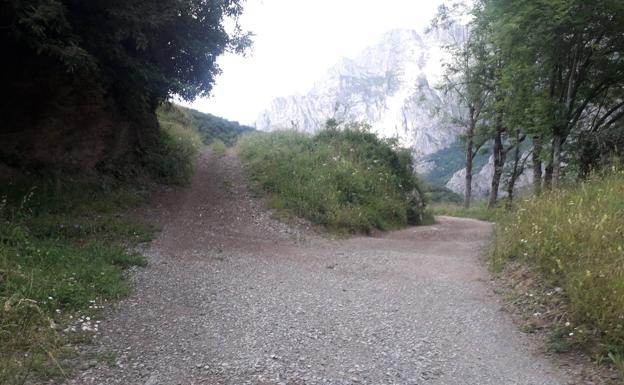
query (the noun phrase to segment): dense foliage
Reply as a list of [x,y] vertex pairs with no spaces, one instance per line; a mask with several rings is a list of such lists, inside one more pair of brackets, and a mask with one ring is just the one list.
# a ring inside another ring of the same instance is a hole
[[254,130],[252,127],[243,125],[235,121],[231,121],[208,113],[205,113],[191,109],[186,109],[188,113],[191,117],[194,125],[201,136],[204,143],[209,144],[218,139],[228,146],[233,146],[236,142],[237,138],[242,134]]
[[[249,34],[240,31],[237,20],[242,11],[243,0],[142,0],[136,1],[9,0],[0,2],[0,40],[4,53],[0,75],[4,90],[0,104],[0,138],[12,144],[0,149],[0,159],[17,167],[69,165],[79,167],[84,163],[94,164],[113,159],[125,163],[143,156],[158,130],[155,113],[159,104],[173,95],[188,100],[209,94],[218,73],[217,57],[227,51],[243,52],[250,43]],[[63,153],[63,147],[79,148],[66,158]],[[48,156],[54,149],[59,147],[57,156]],[[91,148],[91,159],[85,154]]]
[[[622,142],[621,121],[624,115],[624,2],[617,0],[602,0],[589,2],[580,0],[478,0],[468,12],[471,20],[466,26],[467,34],[452,45],[453,58],[447,65],[446,88],[458,94],[464,113],[459,120],[469,121],[474,131],[468,131],[467,153],[471,153],[470,146],[490,142],[494,159],[494,171],[491,188],[490,205],[496,205],[498,188],[506,171],[511,188],[526,165],[532,165],[535,193],[558,183],[564,178],[587,177],[589,171],[608,163],[608,158],[619,154],[618,146],[600,145],[600,138],[610,137]],[[463,7],[442,7],[435,21],[436,27],[451,28],[462,18],[466,18]],[[519,149],[524,141],[530,141],[532,149],[526,154]],[[466,164],[469,169],[471,160],[468,156]]]
[[[433,166],[426,176],[427,181],[436,186],[444,186],[452,177],[457,171],[462,169],[465,165],[465,157],[464,142],[458,140],[449,146],[434,153],[423,157],[422,162],[433,162]],[[475,170],[478,170],[487,164],[489,156],[485,148],[483,151],[477,152],[473,158],[472,165]]]
[[147,100],[151,98],[163,99],[173,94],[189,99],[209,93],[219,69],[214,60],[225,50],[243,50],[248,43],[248,36],[237,31],[233,34],[227,32],[222,22],[224,18],[237,18],[242,12],[241,2],[234,0],[196,0],[180,1],[145,0],[128,2],[55,0],[11,0],[2,2],[0,16],[3,27],[0,36],[6,55],[4,62],[12,71],[3,74],[7,80],[26,70],[79,74],[97,77],[103,87],[109,87],[118,92],[130,92]]
[[618,173],[602,178],[593,178],[577,187],[548,192],[539,197],[522,201],[515,213],[501,221],[493,251],[494,264],[499,266],[509,260],[519,260],[526,264],[540,277],[544,279],[552,294],[557,287],[564,299],[563,305],[555,308],[553,314],[543,314],[555,319],[561,335],[570,345],[580,345],[601,354],[624,357],[624,274],[623,252],[624,238],[624,200],[624,174]]
[[367,232],[375,228],[390,229],[412,224],[419,224],[427,220],[424,198],[419,182],[414,175],[409,151],[399,149],[392,142],[381,140],[364,128],[353,124],[343,129],[334,127],[323,130],[314,136],[296,132],[275,132],[268,134],[259,133],[243,136],[239,142],[240,155],[253,176],[269,194],[272,207],[285,210],[335,231],[344,232]]

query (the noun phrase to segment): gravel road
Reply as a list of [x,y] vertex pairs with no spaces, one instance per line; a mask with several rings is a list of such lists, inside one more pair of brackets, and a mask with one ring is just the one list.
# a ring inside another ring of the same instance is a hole
[[489,278],[480,251],[491,235],[492,225],[479,221],[439,217],[437,225],[407,229],[375,236],[335,240],[318,235],[304,225],[287,225],[274,220],[252,192],[236,156],[219,157],[206,152],[202,157],[191,186],[162,192],[145,215],[162,225],[163,230],[147,251],[150,266],[134,271],[135,293],[105,311],[98,335],[90,349],[113,359],[85,365],[68,384],[170,385],[217,384],[292,385],[333,384],[409,385],[430,384],[554,385],[571,383],[564,372],[556,368],[512,322],[489,285]]

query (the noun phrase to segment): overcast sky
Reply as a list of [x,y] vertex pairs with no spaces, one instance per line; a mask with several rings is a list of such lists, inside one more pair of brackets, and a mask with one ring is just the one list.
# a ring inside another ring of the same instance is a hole
[[365,47],[375,43],[384,32],[394,28],[410,28],[421,30],[428,24],[442,0],[247,0],[244,14],[240,20],[243,28],[255,34],[253,47],[247,57],[226,54],[218,60],[224,73],[218,77],[211,97],[197,100],[192,104],[193,108],[247,124],[253,124],[259,112],[268,106],[272,98],[299,93],[304,95],[312,86],[341,56],[354,57]]

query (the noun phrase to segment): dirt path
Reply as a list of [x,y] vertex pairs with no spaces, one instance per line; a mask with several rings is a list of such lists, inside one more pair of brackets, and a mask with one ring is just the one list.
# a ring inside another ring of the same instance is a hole
[[102,355],[112,350],[115,354],[112,365],[101,363],[81,371],[69,384],[169,385],[214,384],[297,384],[451,384],[568,384],[564,374],[552,366],[501,310],[498,300],[486,283],[488,276],[478,253],[492,232],[489,223],[441,217],[435,226],[412,228],[379,236],[330,241],[304,228],[293,228],[271,219],[259,200],[252,195],[237,159],[231,156],[220,158],[205,154],[190,187],[164,192],[149,215],[163,225],[163,231],[149,249],[150,265],[136,272],[136,292],[109,310],[99,329],[104,330],[94,346]]

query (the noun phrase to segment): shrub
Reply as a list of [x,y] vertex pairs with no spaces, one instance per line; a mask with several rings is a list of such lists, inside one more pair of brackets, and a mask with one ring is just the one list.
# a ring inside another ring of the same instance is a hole
[[274,207],[305,218],[339,232],[367,232],[374,228],[389,229],[412,224],[419,224],[426,220],[425,205],[419,182],[413,173],[410,153],[406,150],[399,149],[393,141],[379,139],[361,125],[350,125],[344,129],[328,128],[313,136],[293,131],[280,131],[267,134],[257,133],[245,135],[239,141],[238,147],[242,160],[263,189],[270,195],[270,204]]
[[539,197],[520,202],[516,211],[501,221],[492,250],[492,266],[503,266],[508,260],[518,260],[532,268],[551,287],[558,287],[565,297],[565,303],[556,310],[561,329],[559,335],[568,340],[569,345],[579,345],[605,356],[620,357],[624,352],[624,201],[624,174],[616,173],[606,177],[593,179],[574,187],[548,192]]

